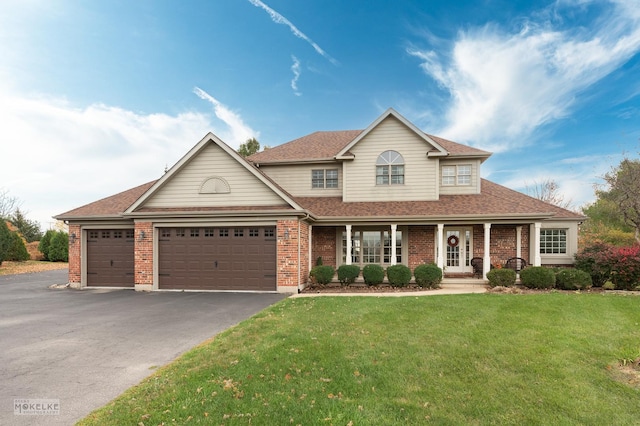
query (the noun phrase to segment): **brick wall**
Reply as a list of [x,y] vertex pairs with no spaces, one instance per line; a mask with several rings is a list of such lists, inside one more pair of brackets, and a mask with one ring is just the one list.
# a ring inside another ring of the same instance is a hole
[[[516,225],[492,225],[491,229],[490,246],[490,256],[492,264],[500,264],[504,265],[507,259],[517,256],[516,235]],[[480,257],[484,257],[484,230],[483,225],[474,225],[473,229],[474,239],[474,255]],[[529,225],[522,225],[521,240],[521,257],[529,263],[529,249],[530,245],[529,232]]]
[[[80,286],[81,280],[81,266],[82,238],[80,225],[73,225],[69,224],[69,245],[68,258],[69,262],[68,273],[68,282],[78,287]],[[71,236],[73,233],[76,236],[75,241],[72,242]]]
[[312,233],[312,264],[315,265],[318,257],[322,257],[323,264],[331,266],[335,268],[337,267],[336,254],[336,227],[330,227],[314,226]]
[[[135,222],[135,245],[134,252],[135,274],[135,284],[140,285],[153,285],[153,229],[152,222]],[[144,232],[144,238],[142,238],[142,232]]]
[[[299,262],[298,255],[298,220],[279,220],[277,223],[277,285],[279,291],[292,292],[297,292],[297,288],[299,281],[299,271],[298,266]],[[295,290],[290,288],[295,286]]]
[[299,283],[303,283],[307,281],[309,274],[309,225],[306,223],[301,221],[297,223],[299,223],[300,233],[300,268]]
[[436,226],[410,226],[408,234],[408,253],[409,261],[408,265],[412,270],[417,266],[421,264],[434,262],[435,258],[435,232]]

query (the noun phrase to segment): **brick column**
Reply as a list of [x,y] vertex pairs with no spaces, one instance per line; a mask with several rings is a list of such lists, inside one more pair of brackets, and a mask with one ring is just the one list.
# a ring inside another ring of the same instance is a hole
[[75,288],[81,288],[81,269],[82,237],[82,231],[80,225],[73,225],[69,224],[69,248],[68,253],[69,255],[68,280],[70,287]]
[[135,267],[135,291],[151,291],[153,288],[153,227],[151,222],[135,222],[135,229],[134,257]]
[[277,220],[277,291],[284,293],[297,293],[301,269],[299,254],[299,232],[297,220]]

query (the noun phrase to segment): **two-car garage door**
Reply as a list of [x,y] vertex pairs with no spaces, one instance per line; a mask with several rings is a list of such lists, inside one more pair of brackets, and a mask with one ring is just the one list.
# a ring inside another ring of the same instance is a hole
[[210,227],[160,228],[158,234],[158,276],[160,289],[219,290],[239,290],[272,291],[276,290],[276,244],[275,227],[247,227]]

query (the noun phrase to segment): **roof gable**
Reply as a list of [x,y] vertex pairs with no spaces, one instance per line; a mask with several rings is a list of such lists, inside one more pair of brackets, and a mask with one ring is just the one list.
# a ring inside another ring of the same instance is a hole
[[301,211],[297,203],[283,190],[212,133],[209,133],[199,142],[136,201],[124,213],[128,214],[138,211],[149,211],[153,209],[236,206],[241,207],[261,205],[266,206],[281,205]]

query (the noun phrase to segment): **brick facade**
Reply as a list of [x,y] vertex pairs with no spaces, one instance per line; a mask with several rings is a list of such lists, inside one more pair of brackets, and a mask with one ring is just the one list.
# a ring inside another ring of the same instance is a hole
[[[81,283],[81,264],[82,242],[82,233],[80,225],[69,225],[69,245],[68,258],[69,262],[68,271],[68,281],[72,287],[80,287]],[[75,238],[71,237],[75,234]]]
[[298,220],[277,220],[277,286],[279,291],[284,292],[297,292],[297,287],[299,283],[299,274],[301,274],[302,265],[301,265],[298,257],[299,249],[298,241],[299,235]]
[[327,265],[337,268],[336,253],[336,227],[330,227],[314,226],[312,233],[312,260],[314,266],[316,264],[318,257],[321,257],[323,265]]
[[310,235],[309,228],[309,224],[300,221],[298,222],[300,229],[300,260],[299,258],[300,266],[299,270],[300,272],[299,279],[298,283],[303,283],[307,282],[309,275],[309,266],[310,262],[309,257],[309,239]]
[[152,222],[135,222],[135,243],[134,253],[135,285],[143,287],[140,289],[151,290],[153,283],[153,227]]
[[435,238],[436,226],[419,225],[421,226],[410,226],[408,234],[408,267],[413,270],[417,266],[421,264],[434,263],[436,249],[435,244]]

